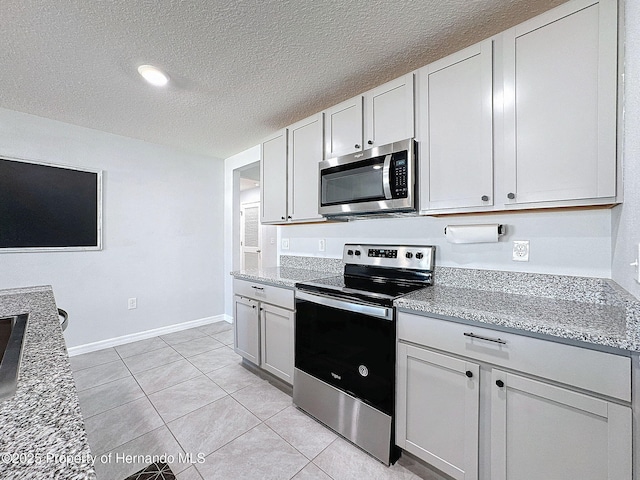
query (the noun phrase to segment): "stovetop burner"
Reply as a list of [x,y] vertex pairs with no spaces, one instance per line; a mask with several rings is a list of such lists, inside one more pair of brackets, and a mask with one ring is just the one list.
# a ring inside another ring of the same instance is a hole
[[343,260],[346,262],[344,275],[326,278],[297,284],[296,288],[309,292],[387,306],[391,306],[395,299],[431,284],[435,246],[354,245],[348,243],[344,248]]

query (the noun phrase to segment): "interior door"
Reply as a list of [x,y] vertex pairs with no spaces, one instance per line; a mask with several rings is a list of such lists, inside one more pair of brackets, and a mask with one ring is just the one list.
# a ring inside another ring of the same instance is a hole
[[260,269],[262,266],[261,243],[260,202],[241,204],[241,270],[253,268]]

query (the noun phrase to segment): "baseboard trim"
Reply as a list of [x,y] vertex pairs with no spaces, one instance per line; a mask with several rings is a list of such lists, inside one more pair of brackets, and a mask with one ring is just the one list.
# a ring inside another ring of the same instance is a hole
[[232,324],[233,318],[226,314],[222,314],[214,316],[198,319],[191,321],[180,323],[145,331],[113,338],[109,339],[68,348],[68,353],[70,357],[103,349],[130,343],[141,340],[188,329],[209,324],[220,321],[225,321]]

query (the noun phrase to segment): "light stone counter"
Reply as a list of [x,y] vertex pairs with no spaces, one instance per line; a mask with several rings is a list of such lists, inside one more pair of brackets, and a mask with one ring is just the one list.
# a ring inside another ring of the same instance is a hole
[[20,479],[96,479],[95,474],[66,348],[59,322],[55,300],[50,286],[45,286],[0,291],[0,318],[22,313],[29,313],[26,335],[23,346],[23,355],[15,396],[0,402],[0,478],[7,480]]
[[[395,301],[394,305],[400,310],[466,322],[477,322],[487,327],[505,328],[525,334],[542,335],[552,340],[578,342],[593,348],[605,347],[640,353],[640,302],[610,279],[444,267],[435,267],[434,285]],[[231,273],[237,278],[292,288],[299,282],[340,275],[342,263],[339,259],[289,256],[281,256],[283,267],[241,271]]]
[[480,323],[487,327],[495,326],[543,335],[562,340],[584,342],[586,346],[601,346],[631,351],[640,352],[640,302],[610,279],[473,270],[458,272],[451,272],[458,269],[436,269],[434,286],[426,288],[397,300],[394,304],[400,310],[435,316],[446,319]]
[[277,286],[289,288],[294,288],[296,283],[301,282],[310,281],[335,275],[335,273],[297,268],[281,267],[271,267],[260,269],[247,269],[230,273],[237,279],[271,284]]

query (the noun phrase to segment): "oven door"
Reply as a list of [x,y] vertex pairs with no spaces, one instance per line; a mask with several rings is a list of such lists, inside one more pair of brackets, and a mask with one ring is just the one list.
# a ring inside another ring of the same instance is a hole
[[372,305],[360,304],[351,301],[296,291],[295,361],[296,368],[337,388],[393,417],[395,377],[395,324],[392,308]]

